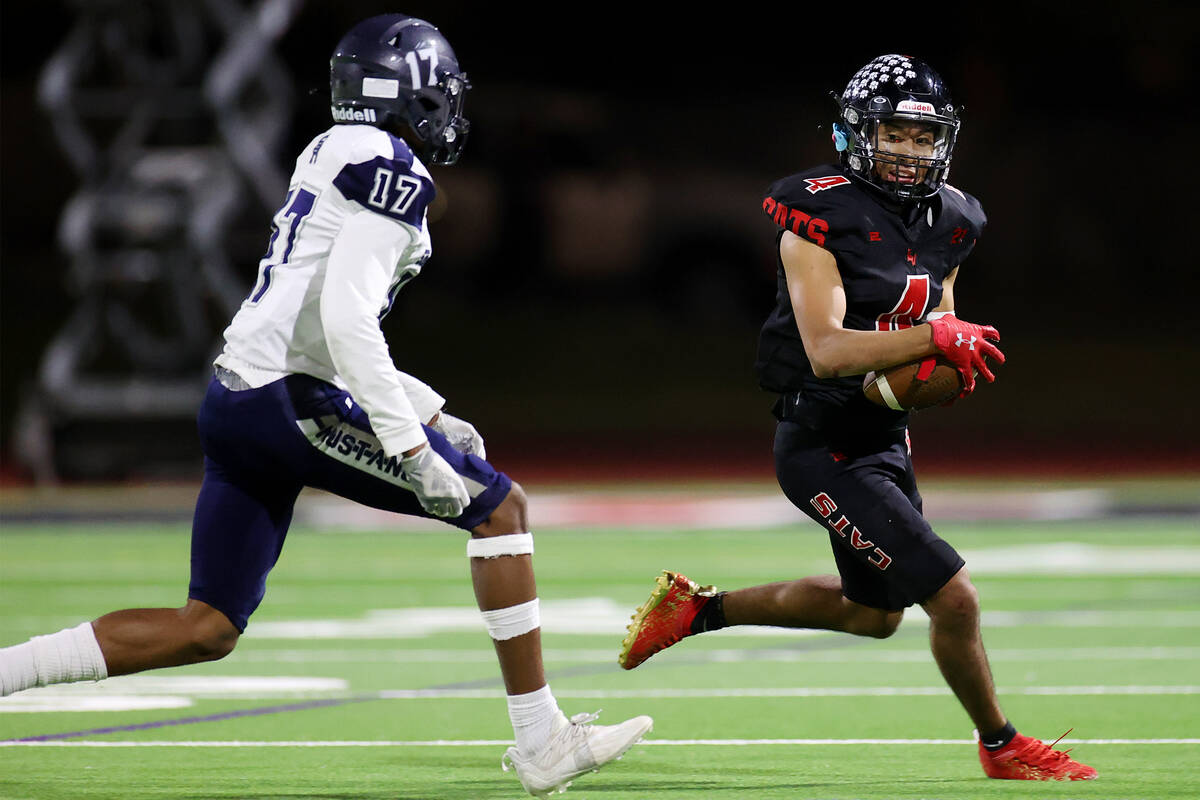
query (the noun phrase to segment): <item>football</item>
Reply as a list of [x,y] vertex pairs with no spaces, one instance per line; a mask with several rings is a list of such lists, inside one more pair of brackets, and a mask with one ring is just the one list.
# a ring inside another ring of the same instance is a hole
[[945,403],[959,394],[963,387],[962,379],[957,369],[940,356],[931,356],[924,359],[894,366],[886,369],[867,373],[863,382],[863,393],[872,403],[899,411],[916,411]]

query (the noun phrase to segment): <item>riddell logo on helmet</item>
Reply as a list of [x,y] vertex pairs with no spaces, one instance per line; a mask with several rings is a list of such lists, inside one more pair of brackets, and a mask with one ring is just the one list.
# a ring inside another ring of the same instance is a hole
[[935,113],[935,108],[931,103],[908,100],[903,100],[897,106],[897,111],[904,112]]
[[335,121],[358,122],[369,122],[373,123],[377,121],[376,113],[374,109],[359,109],[333,106],[331,109],[332,116]]

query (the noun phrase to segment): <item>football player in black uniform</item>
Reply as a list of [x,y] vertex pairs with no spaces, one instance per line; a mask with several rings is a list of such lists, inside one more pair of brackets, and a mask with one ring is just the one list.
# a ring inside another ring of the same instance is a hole
[[628,670],[686,636],[731,625],[763,625],[834,630],[884,639],[894,633],[907,607],[919,603],[929,615],[931,648],[944,677],[978,730],[980,760],[989,777],[1024,779],[1089,779],[1097,772],[1036,739],[1018,734],[999,707],[980,633],[978,596],[959,553],[935,534],[923,516],[908,445],[906,412],[871,404],[861,390],[864,373],[940,354],[960,371],[964,397],[975,389],[975,374],[994,381],[987,359],[1003,364],[997,330],[957,319],[953,289],[960,268],[987,222],[978,200],[946,183],[960,121],[959,112],[940,76],[925,63],[904,55],[882,55],[858,70],[839,98],[840,117],[832,130],[841,164],[816,167],[773,183],[762,206],[778,227],[778,304],[761,331],[757,370],[762,387],[777,394],[776,473],[786,497],[828,531],[840,576],[818,576],[725,592],[700,586],[679,573],[663,572],[649,600],[635,614],[618,661]]

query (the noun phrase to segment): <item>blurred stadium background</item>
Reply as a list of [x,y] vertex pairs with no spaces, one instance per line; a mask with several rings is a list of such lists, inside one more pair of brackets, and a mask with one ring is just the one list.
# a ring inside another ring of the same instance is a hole
[[[224,325],[250,286],[296,152],[328,124],[327,57],[343,30],[367,14],[401,10],[440,25],[475,83],[466,107],[474,128],[462,163],[434,172],[446,202],[433,226],[434,258],[384,323],[397,365],[431,383],[487,437],[490,458],[531,490],[541,594],[563,619],[545,630],[550,679],[573,710],[655,714],[653,744],[588,784],[612,797],[760,797],[981,798],[1013,795],[980,779],[962,718],[929,657],[920,613],[887,643],[809,632],[744,629],[665,654],[631,674],[613,664],[626,618],[663,566],[732,587],[831,569],[825,539],[772,486],[770,397],[757,389],[752,369],[758,327],[773,302],[774,233],[759,200],[772,179],[832,158],[829,95],[875,54],[908,51],[939,68],[967,109],[952,182],[981,198],[991,223],[956,286],[962,316],[999,327],[1009,364],[969,401],[913,417],[914,453],[930,519],[968,558],[985,598],[985,627],[1005,705],[1031,734],[1049,738],[1074,724],[1079,756],[1100,767],[1105,780],[1069,789],[1076,797],[1196,797],[1200,530],[1198,270],[1192,244],[1194,88],[1200,75],[1200,11],[1193,3],[1091,4],[1084,11],[1031,3],[904,6],[750,4],[707,12],[686,4],[594,5],[547,11],[537,4],[330,2],[320,0],[49,0],[0,8],[0,325],[0,646],[73,624],[111,608],[178,603],[187,579],[188,522],[202,465],[193,420]],[[19,768],[0,770],[0,797],[326,796],[483,798],[516,796],[494,762],[506,730],[491,648],[475,614],[458,538],[439,523],[403,519],[307,494],[253,630],[229,659],[181,670],[8,697],[0,715],[0,741]],[[413,636],[384,624],[407,612],[454,622]],[[893,742],[841,754],[862,735]],[[416,748],[432,736],[467,749]],[[731,749],[729,736],[764,742]]]
[[941,70],[967,109],[952,180],[982,199],[991,224],[959,281],[961,314],[999,327],[1009,359],[999,381],[953,409],[916,417],[914,439],[923,473],[1175,473],[1200,470],[1200,426],[1195,415],[1198,281],[1191,241],[1190,94],[1195,86],[1200,18],[1194,4],[1095,5],[1085,14],[1031,4],[938,6],[913,19],[766,5],[711,12],[667,4],[593,7],[568,21],[524,7],[467,3],[303,2],[58,1],[5,5],[3,32],[3,369],[0,428],[4,483],[195,480],[201,463],[191,421],[224,325],[248,288],[296,152],[327,124],[327,58],[341,31],[366,14],[396,10],[430,19],[452,40],[476,87],[467,99],[473,137],[461,165],[435,172],[447,203],[434,227],[435,258],[385,323],[397,364],[440,389],[453,412],[478,423],[498,464],[526,480],[559,476],[741,474],[770,478],[771,399],[756,388],[752,368],[757,329],[773,298],[773,232],[758,203],[773,178],[831,158],[829,98],[863,62],[883,51],[912,52]]

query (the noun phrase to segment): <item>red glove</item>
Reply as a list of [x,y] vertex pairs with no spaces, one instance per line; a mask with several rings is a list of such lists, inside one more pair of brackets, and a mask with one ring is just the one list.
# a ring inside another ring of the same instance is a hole
[[993,382],[995,378],[984,357],[990,358],[1001,364],[1005,362],[1005,356],[990,340],[999,342],[1000,338],[998,331],[992,326],[983,326],[961,321],[950,313],[928,322],[933,330],[933,344],[947,360],[955,365],[963,379],[964,387],[961,397],[971,393],[975,387],[975,372],[979,373],[989,382]]

